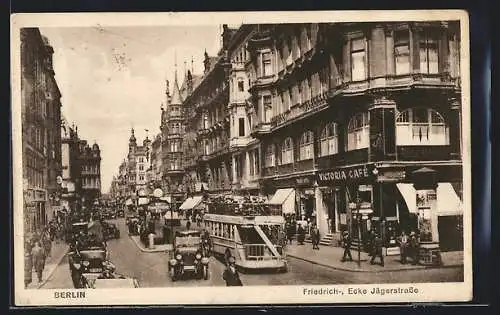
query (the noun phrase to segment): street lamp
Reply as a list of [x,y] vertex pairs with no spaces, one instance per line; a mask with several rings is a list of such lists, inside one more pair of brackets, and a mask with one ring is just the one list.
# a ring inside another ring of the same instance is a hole
[[357,219],[358,240],[358,258],[357,263],[358,261],[358,267],[360,267],[361,263],[361,221],[360,212],[361,204],[361,200],[359,196],[359,192],[358,190],[358,195],[356,199],[356,203]]

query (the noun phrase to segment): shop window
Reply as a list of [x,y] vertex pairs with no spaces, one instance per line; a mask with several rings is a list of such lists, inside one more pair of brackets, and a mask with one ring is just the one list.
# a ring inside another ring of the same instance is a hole
[[313,157],[313,153],[314,133],[311,131],[307,131],[302,134],[302,135],[300,139],[299,146],[299,160],[305,160],[312,159]]
[[283,165],[293,163],[294,158],[293,153],[293,141],[291,137],[289,137],[284,140],[282,147],[281,154],[281,164]]
[[438,41],[436,37],[426,33],[422,32],[420,35],[420,41],[419,45],[420,49],[420,72],[422,73],[435,74],[439,72],[439,66]]
[[397,145],[407,146],[430,145],[448,145],[449,143],[448,128],[443,117],[436,111],[429,108],[417,107],[405,110],[398,115],[396,122],[396,141]]
[[409,31],[407,30],[399,31],[394,33],[394,48],[395,68],[395,72],[397,75],[410,73],[410,60],[409,37]]
[[338,153],[338,130],[336,122],[331,122],[326,125],[323,129],[321,133],[320,140],[320,156],[324,156],[333,155]]
[[367,112],[356,114],[356,115],[350,119],[347,130],[347,146],[346,150],[348,151],[360,149],[368,147],[369,141],[369,113]]
[[265,158],[265,166],[268,167],[274,167],[275,165],[275,146],[272,144],[267,147]]
[[366,62],[365,41],[364,37],[359,39],[353,39],[351,42],[351,77],[352,81],[361,81],[366,79]]

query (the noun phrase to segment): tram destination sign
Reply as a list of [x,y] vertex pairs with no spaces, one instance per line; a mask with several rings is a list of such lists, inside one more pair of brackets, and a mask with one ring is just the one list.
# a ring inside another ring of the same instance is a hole
[[318,172],[317,176],[317,180],[319,185],[343,184],[347,184],[351,182],[364,181],[373,180],[375,177],[373,171],[375,166],[371,165],[362,165],[358,166],[354,166],[342,168],[332,169],[322,171]]

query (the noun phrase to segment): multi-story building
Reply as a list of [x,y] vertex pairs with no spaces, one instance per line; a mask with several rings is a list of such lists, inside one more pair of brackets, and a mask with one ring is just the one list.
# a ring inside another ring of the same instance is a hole
[[52,216],[55,210],[59,205],[59,199],[57,195],[58,185],[55,181],[62,171],[61,158],[61,105],[60,101],[61,95],[56,81],[52,63],[54,50],[50,45],[47,38],[42,36],[38,28],[22,28],[21,33],[21,103],[22,125],[23,161],[23,173],[24,213],[25,231],[32,231],[42,228]]
[[100,149],[97,143],[94,143],[91,147],[86,140],[80,140],[79,161],[81,175],[80,180],[81,189],[80,193],[82,200],[82,205],[87,208],[89,208],[101,197],[101,174],[100,170],[101,160]]
[[231,65],[227,48],[231,38],[236,31],[224,25],[223,46],[216,57],[210,57],[205,51],[204,68],[204,73],[199,83],[185,101],[183,105],[186,112],[185,122],[186,126],[186,145],[185,150],[186,156],[184,160],[187,180],[191,187],[195,186],[202,187],[206,184],[209,193],[227,193],[232,191],[233,173],[232,155],[230,149],[230,143],[231,135],[230,130],[231,116],[229,106],[229,72]]
[[174,85],[172,95],[170,95],[167,80],[166,97],[166,108],[162,110],[162,121],[161,125],[162,135],[162,166],[163,184],[164,192],[175,201],[179,204],[184,198],[186,193],[194,190],[194,182],[189,175],[191,170],[186,169],[185,159],[189,156],[190,149],[196,149],[195,136],[192,130],[187,129],[185,117],[189,110],[185,105],[185,101],[197,86],[202,76],[192,75],[192,69],[185,73],[184,79],[182,84],[179,88],[176,70],[175,74]]
[[151,175],[150,182],[152,187],[157,188],[162,188],[162,174],[163,169],[162,160],[163,159],[162,152],[162,137],[161,133],[158,133],[152,143],[151,148]]
[[295,214],[298,219],[316,222],[323,235],[350,229],[354,238],[363,237],[368,230],[374,228],[382,232],[387,247],[391,247],[397,230],[420,231],[421,242],[440,245],[442,249],[461,248],[461,185],[462,181],[461,136],[460,39],[459,22],[406,22],[402,23],[355,23],[262,25],[248,43],[250,61],[247,65],[253,104],[252,134],[260,140],[262,155],[261,186],[266,194],[284,194],[288,191],[295,193]]
[[128,175],[127,173],[129,193],[130,191],[131,196],[138,196],[141,194],[148,195],[147,171],[150,167],[151,159],[150,155],[151,153],[151,140],[146,136],[142,146],[138,146],[134,133],[134,129],[132,128],[129,140],[129,152],[127,158]]

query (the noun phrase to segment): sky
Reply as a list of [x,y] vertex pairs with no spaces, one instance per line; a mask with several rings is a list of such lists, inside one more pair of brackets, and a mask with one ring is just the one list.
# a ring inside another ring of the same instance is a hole
[[161,106],[165,101],[165,80],[169,80],[171,89],[173,85],[176,59],[179,84],[181,84],[185,71],[191,70],[193,58],[194,74],[203,73],[203,60],[205,49],[209,55],[216,55],[220,48],[221,36],[221,28],[218,24],[207,26],[189,26],[90,27],[40,28],[41,33],[47,37],[54,50],[53,62],[56,80],[61,91],[62,114],[70,124],[77,124],[80,138],[87,140],[91,146],[95,141],[100,145],[102,159],[101,170],[102,191],[108,193],[113,176],[118,172],[118,168],[128,152],[128,141],[132,126],[139,144],[148,133],[150,139],[159,133]]

